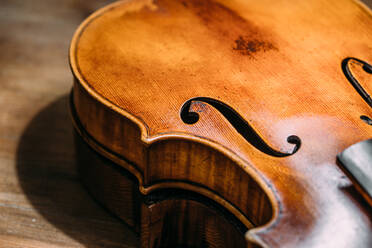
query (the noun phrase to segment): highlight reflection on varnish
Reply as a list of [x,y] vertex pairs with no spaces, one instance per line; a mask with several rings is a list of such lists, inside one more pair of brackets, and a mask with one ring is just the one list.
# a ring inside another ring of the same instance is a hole
[[149,1],[134,0],[117,2],[98,11],[87,19],[76,32],[71,43],[70,62],[75,79],[71,99],[71,110],[76,131],[82,178],[92,194],[110,210],[128,223],[141,235],[141,247],[171,247],[175,246],[212,247],[372,247],[372,228],[371,209],[355,190],[336,163],[336,155],[353,144],[372,137],[372,129],[368,118],[372,116],[369,94],[371,90],[372,36],[372,13],[360,3],[352,0],[332,1],[256,1],[192,0],[188,1],[168,0]]

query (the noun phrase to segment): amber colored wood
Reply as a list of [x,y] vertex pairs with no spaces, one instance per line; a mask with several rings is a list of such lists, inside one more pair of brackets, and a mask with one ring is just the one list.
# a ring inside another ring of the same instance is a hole
[[111,212],[123,220],[140,235],[140,247],[231,247],[245,247],[244,233],[246,230],[245,226],[226,210],[204,197],[189,192],[172,189],[164,192],[158,191],[145,197],[140,195],[137,181],[133,176],[121,167],[104,158],[90,149],[80,137],[76,135],[75,143],[77,148],[79,173],[82,181],[92,195]]
[[[98,11],[87,19],[75,33],[70,50],[70,63],[75,80],[73,92],[73,103],[75,127],[84,140],[96,151],[124,168],[137,178],[141,195],[149,195],[159,189],[176,188],[195,192],[212,200],[227,210],[249,229],[245,236],[247,245],[254,243],[264,247],[372,247],[372,210],[354,190],[351,183],[336,165],[336,155],[350,145],[372,137],[372,128],[360,119],[361,115],[372,115],[371,108],[350,85],[340,66],[346,57],[355,57],[372,64],[372,12],[358,1],[346,0],[284,1],[166,0],[134,0],[117,2]],[[191,110],[199,113],[200,119],[194,124],[187,124],[180,117],[181,108],[185,102],[194,97],[210,97],[228,105],[244,118],[269,146],[282,153],[289,153],[294,146],[287,143],[287,136],[297,135],[303,144],[295,154],[285,157],[274,157],[259,150],[244,139],[224,116],[209,104],[198,101],[191,103]],[[352,62],[349,68],[367,92],[372,92],[371,75],[365,72],[358,63]]]

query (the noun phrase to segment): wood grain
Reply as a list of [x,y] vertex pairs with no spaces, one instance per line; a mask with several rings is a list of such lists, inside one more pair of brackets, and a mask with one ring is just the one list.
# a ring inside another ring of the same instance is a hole
[[216,248],[233,247],[245,247],[244,233],[248,229],[228,211],[213,201],[207,198],[189,191],[173,189],[162,190],[146,196],[141,195],[136,178],[121,167],[90,149],[80,136],[76,134],[76,144],[79,161],[78,166],[82,181],[94,198],[100,202],[111,212],[123,220],[140,235],[140,247],[212,247]]
[[65,0],[32,1],[14,0],[3,0],[0,4],[0,161],[0,247],[8,248],[71,247],[137,247],[139,237],[119,220],[108,213],[92,199],[81,185],[76,171],[75,154],[73,146],[72,127],[68,112],[68,94],[71,88],[72,79],[68,64],[68,47],[74,31],[79,23],[89,14],[110,1],[96,0],[89,1]]
[[[67,95],[71,86],[71,75],[68,67],[67,50],[73,33],[78,24],[92,12],[110,1],[98,0],[35,0],[31,1],[17,0],[2,0],[0,6],[0,118],[0,247],[8,248],[27,247],[100,247],[105,245],[109,247],[136,247],[137,238],[127,227],[108,215],[92,201],[79,184],[74,168],[72,140],[72,132],[67,111]],[[35,167],[36,171],[30,171],[29,167]],[[346,188],[346,193],[353,190]],[[367,1],[372,7],[372,1]]]
[[[370,207],[354,192],[343,190],[352,186],[336,165],[336,154],[352,144],[371,137],[372,128],[359,118],[363,113],[370,114],[371,109],[352,88],[341,68],[342,61],[351,55],[372,64],[372,17],[371,12],[359,2],[350,0],[334,1],[288,1],[273,2],[208,0],[202,1],[134,0],[118,2],[96,12],[82,24],[75,34],[70,51],[70,61],[75,80],[73,99],[77,122],[81,123],[77,129],[92,148],[130,171],[138,178],[140,193],[149,194],[155,189],[177,187],[195,191],[212,199],[233,212],[236,217],[249,228],[247,222],[257,226],[246,233],[247,242],[254,242],[264,247],[370,247],[372,243],[372,213]],[[191,125],[180,117],[183,104],[196,97],[215,99],[233,109],[248,122],[267,146],[288,155],[293,148],[287,138],[295,135],[302,140],[302,147],[292,156],[272,156],[245,139],[223,112],[212,104],[199,100],[192,102],[191,111],[199,113],[200,119]],[[366,91],[372,92],[372,77],[353,63],[353,74],[362,81]],[[267,213],[267,209],[272,209],[271,219],[257,213]]]

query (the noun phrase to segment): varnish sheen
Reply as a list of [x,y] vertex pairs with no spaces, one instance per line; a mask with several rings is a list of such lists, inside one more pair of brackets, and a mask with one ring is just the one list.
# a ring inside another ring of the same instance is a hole
[[177,245],[207,247],[372,247],[372,210],[337,165],[336,155],[354,143],[371,138],[372,126],[359,116],[372,117],[371,103],[356,90],[350,74],[368,94],[372,92],[372,12],[358,1],[346,0],[283,1],[213,0],[156,0],[130,0],[116,2],[98,11],[85,20],[76,32],[71,43],[70,62],[75,79],[71,99],[72,114],[76,130],[82,177],[92,194],[108,208],[134,228],[141,236],[141,247],[169,247]]

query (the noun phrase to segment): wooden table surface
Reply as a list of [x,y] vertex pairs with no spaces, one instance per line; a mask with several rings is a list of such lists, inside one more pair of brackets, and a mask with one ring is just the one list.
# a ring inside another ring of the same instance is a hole
[[[72,136],[72,128],[68,111],[68,96],[73,80],[69,69],[67,54],[69,43],[74,31],[82,20],[94,10],[111,1],[105,0],[1,0],[0,5],[0,180],[0,248],[27,247],[137,247],[138,237],[123,223],[109,214],[88,195],[78,180]],[[365,1],[371,8],[372,0]]]
[[76,174],[71,122],[68,111],[68,95],[73,82],[68,63],[68,47],[74,31],[84,18],[92,12],[110,1],[96,0],[1,0],[0,5],[0,159],[0,247],[12,248],[17,247],[137,247],[138,237],[124,224],[106,212],[102,207],[92,200],[81,185]]

